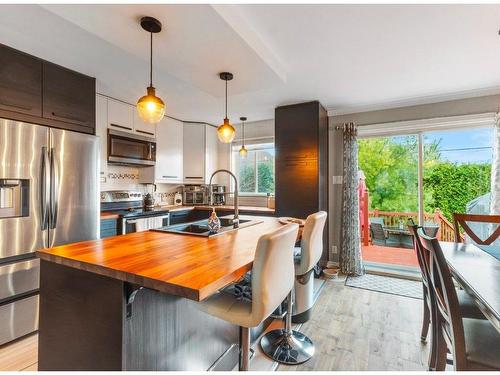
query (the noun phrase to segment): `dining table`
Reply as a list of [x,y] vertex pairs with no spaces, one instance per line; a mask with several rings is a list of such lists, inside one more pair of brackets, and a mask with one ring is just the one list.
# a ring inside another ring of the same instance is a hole
[[500,332],[500,251],[499,247],[478,245],[471,243],[463,243],[447,242],[439,241],[440,245],[451,272],[455,279],[466,292],[471,296],[478,307],[497,330]]

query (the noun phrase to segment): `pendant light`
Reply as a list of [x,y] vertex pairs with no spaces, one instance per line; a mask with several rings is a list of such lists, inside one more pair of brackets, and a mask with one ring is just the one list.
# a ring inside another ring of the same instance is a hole
[[235,136],[235,128],[231,125],[227,116],[227,85],[229,81],[233,79],[233,74],[228,72],[223,72],[219,74],[220,79],[225,81],[225,117],[223,123],[218,127],[217,132],[219,140],[223,143],[231,143]]
[[245,125],[245,121],[248,119],[245,117],[240,117],[240,121],[242,121],[242,145],[239,151],[239,155],[243,158],[247,157],[248,151],[245,147],[245,131],[244,129]]
[[165,112],[165,104],[155,93],[155,89],[152,84],[153,54],[153,33],[159,33],[162,28],[162,24],[156,19],[152,17],[142,17],[140,23],[142,28],[146,31],[150,33],[150,83],[147,89],[147,94],[139,99],[137,103],[137,108],[140,118],[147,123],[154,124],[158,123],[164,116]]

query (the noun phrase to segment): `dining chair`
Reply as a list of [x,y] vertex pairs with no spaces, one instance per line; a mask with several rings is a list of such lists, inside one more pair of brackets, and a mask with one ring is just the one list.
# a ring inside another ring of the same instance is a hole
[[[417,229],[422,228],[427,235],[425,229],[416,225],[408,225],[408,230],[414,237],[414,248],[421,273],[423,290],[423,316],[421,334],[421,341],[426,343],[429,330],[431,326],[431,317],[434,316],[433,310],[434,306],[434,295],[429,283],[430,277],[430,253],[422,245],[420,239],[417,234]],[[460,313],[462,317],[474,319],[486,319],[484,315],[475,304],[470,295],[463,290],[457,290],[457,295]],[[431,337],[429,360],[429,369],[435,368],[436,352],[436,343],[435,341],[436,335],[434,332]]]
[[458,296],[447,262],[437,239],[427,236],[421,227],[416,233],[423,253],[429,255],[428,284],[432,292],[434,305],[432,309],[433,332],[437,336],[433,343],[437,346],[433,350],[435,354],[434,364],[436,370],[445,370],[448,350],[452,355],[454,370],[500,370],[500,356],[498,352],[500,347],[500,334],[488,320],[464,318],[461,313]]
[[[465,214],[453,213],[454,224],[455,238],[455,242],[462,242],[462,238],[460,235],[460,226],[464,231],[469,237],[470,237],[472,241],[479,245],[491,245],[500,235],[500,215],[489,215],[469,214]],[[471,229],[468,223],[498,224],[497,226],[488,238],[484,239],[480,239],[476,233]]]

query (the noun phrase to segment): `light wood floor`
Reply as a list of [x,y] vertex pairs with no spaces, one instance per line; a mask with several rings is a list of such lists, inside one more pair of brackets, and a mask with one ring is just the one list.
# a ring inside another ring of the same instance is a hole
[[[327,281],[322,293],[315,306],[312,319],[303,325],[301,330],[312,339],[316,347],[315,356],[307,363],[297,366],[280,365],[277,370],[426,370],[428,352],[427,347],[419,342],[422,312],[422,301],[414,299],[347,287],[341,282]],[[0,348],[0,371],[36,370],[37,354],[37,335],[33,335]]]
[[311,320],[302,326],[301,331],[314,341],[316,351],[314,357],[306,363],[296,366],[279,365],[278,370],[327,370],[362,371],[401,370],[406,371],[427,369],[428,347],[420,342],[420,334],[422,314],[422,300],[414,299],[344,286],[342,282],[328,281],[314,308]]

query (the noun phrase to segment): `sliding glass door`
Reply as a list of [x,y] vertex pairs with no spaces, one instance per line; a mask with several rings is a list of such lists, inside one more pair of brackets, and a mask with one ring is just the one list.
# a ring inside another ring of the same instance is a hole
[[360,196],[360,217],[362,237],[362,252],[364,261],[368,269],[397,274],[418,274],[418,264],[413,248],[412,238],[406,228],[409,223],[420,223],[428,233],[443,241],[453,241],[455,236],[452,216],[454,212],[489,214],[493,132],[492,126],[469,129],[458,128],[441,131],[419,131],[414,135],[393,135],[381,137],[366,137],[359,140]]

